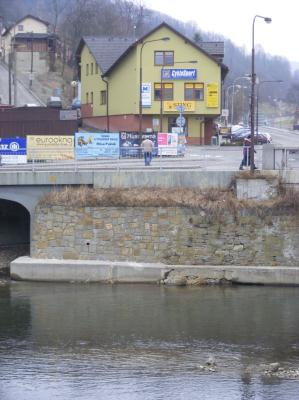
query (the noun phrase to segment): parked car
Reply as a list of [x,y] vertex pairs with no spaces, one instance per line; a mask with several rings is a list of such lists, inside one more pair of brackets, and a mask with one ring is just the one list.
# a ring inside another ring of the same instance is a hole
[[[236,132],[236,133],[232,135],[231,140],[232,144],[233,143],[243,142],[245,138],[250,138],[251,134],[251,133],[250,129],[241,129]],[[255,131],[254,136],[254,140],[255,144],[265,144],[270,142],[269,139],[268,134],[258,132],[257,134]],[[271,140],[273,139],[270,136]]]
[[246,128],[240,128],[231,135],[231,142],[234,143],[242,141],[246,138],[250,136],[250,129]]
[[72,102],[71,108],[74,109],[80,109],[81,107],[81,102],[79,98],[74,98]]
[[48,98],[47,103],[47,107],[56,108],[62,108],[62,105],[61,98],[59,97],[52,96]]

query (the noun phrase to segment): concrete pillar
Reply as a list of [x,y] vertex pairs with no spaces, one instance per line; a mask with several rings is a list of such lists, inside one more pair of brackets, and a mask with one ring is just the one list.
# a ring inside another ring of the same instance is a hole
[[262,163],[262,169],[265,170],[274,170],[275,168],[275,156],[274,145],[270,144],[265,144],[264,146],[263,144]]

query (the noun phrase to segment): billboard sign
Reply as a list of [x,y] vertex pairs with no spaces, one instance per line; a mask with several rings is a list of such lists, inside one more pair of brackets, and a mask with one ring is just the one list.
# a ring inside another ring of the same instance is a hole
[[160,155],[172,155],[176,156],[178,153],[178,134],[176,133],[158,133],[158,150]]
[[158,145],[157,140],[157,134],[152,132],[139,134],[138,132],[120,132],[120,157],[142,157],[142,153],[141,146],[142,141],[146,139],[150,139],[154,144],[153,156],[157,153],[157,149]]
[[161,79],[164,80],[196,80],[197,78],[197,69],[185,69],[187,68],[181,69],[168,69],[162,68],[161,71]]
[[119,158],[119,133],[98,133],[80,132],[75,133],[75,146],[76,158],[107,158]]
[[16,137],[18,138],[0,138],[0,163],[7,164],[14,164],[25,163],[27,162],[26,147],[26,138]]
[[27,159],[31,161],[34,160],[70,160],[74,159],[74,137],[65,135],[51,135],[53,136],[45,135],[27,135]]

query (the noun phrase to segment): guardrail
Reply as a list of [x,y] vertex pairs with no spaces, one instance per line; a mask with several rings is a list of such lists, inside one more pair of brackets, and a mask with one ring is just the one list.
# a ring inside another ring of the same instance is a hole
[[[31,151],[30,156],[30,160],[22,164],[2,164],[0,171],[45,171],[49,170],[70,171],[74,172],[92,170],[123,170],[144,169],[192,169],[215,170],[238,170],[243,157],[243,147],[239,146],[186,146],[185,151],[176,152],[176,148],[154,148],[152,161],[149,167],[145,165],[142,149],[139,147],[132,147],[122,148],[117,156],[113,157],[102,156],[98,157],[75,158],[75,153],[72,159],[68,153],[63,160],[61,149],[57,149],[55,160],[55,149]],[[258,168],[261,168],[262,162],[262,146],[255,146],[256,151],[255,156],[255,163]],[[245,169],[250,167],[244,164]]]
[[263,160],[262,165],[264,170],[287,170],[285,169],[292,170],[299,169],[299,147],[297,146],[284,147],[284,146],[265,145],[263,152]]

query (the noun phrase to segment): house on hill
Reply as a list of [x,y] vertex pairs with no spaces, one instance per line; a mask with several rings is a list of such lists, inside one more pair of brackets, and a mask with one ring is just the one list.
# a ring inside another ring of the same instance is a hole
[[52,69],[54,64],[57,46],[57,35],[49,33],[49,29],[50,23],[41,19],[31,15],[27,15],[19,20],[4,31],[2,35],[2,55],[4,62],[8,63],[9,59],[9,55],[15,48],[16,56],[16,62],[17,72],[24,73],[30,73],[34,72],[41,73],[45,73]]
[[132,39],[99,37],[82,37],[76,52],[81,86],[81,106],[83,122],[87,125],[105,131],[134,131],[185,132],[189,144],[210,144],[213,131],[213,120],[221,114],[221,101],[222,83],[229,69],[222,62],[224,55],[224,42],[206,42],[197,44],[167,24],[163,23],[136,41]]

